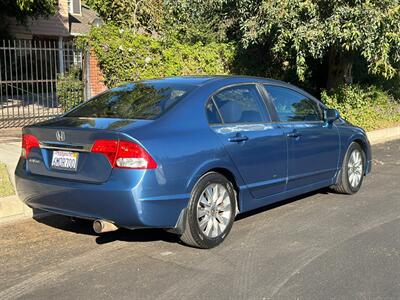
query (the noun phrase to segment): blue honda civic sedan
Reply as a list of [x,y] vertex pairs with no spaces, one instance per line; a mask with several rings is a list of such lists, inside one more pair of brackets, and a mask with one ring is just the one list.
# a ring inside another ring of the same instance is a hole
[[200,248],[211,248],[221,243],[229,233],[236,215],[313,190],[329,187],[340,193],[353,194],[359,190],[364,176],[370,172],[371,164],[370,144],[363,129],[352,125],[340,117],[337,111],[329,108],[306,92],[290,84],[269,79],[238,76],[212,76],[208,77],[177,77],[131,83],[107,91],[84,103],[60,117],[23,128],[22,156],[15,171],[17,190],[20,198],[31,207],[68,216],[92,220],[94,229],[98,233],[115,230],[119,227],[132,229],[143,228],[164,228],[179,234],[183,243]]

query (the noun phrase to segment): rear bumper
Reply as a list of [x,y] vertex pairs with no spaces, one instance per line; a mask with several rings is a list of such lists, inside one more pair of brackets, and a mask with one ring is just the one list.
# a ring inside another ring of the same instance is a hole
[[140,199],[140,194],[141,186],[138,185],[132,188],[123,188],[119,185],[111,182],[102,184],[83,183],[63,180],[41,176],[35,176],[31,175],[21,166],[22,162],[20,162],[15,173],[16,185],[19,198],[29,206],[33,208],[36,208],[64,215],[94,220],[101,219],[113,222],[118,226],[132,229],[139,228],[175,228],[181,212],[188,205],[189,195],[182,195],[155,197],[152,199]]

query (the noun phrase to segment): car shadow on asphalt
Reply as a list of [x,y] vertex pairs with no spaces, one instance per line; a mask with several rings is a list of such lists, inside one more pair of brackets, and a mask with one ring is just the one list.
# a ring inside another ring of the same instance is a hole
[[74,219],[66,216],[54,214],[50,214],[45,216],[40,215],[35,215],[35,211],[34,213],[33,219],[39,223],[44,224],[51,227],[65,231],[73,232],[79,234],[91,235],[95,236],[97,234],[93,230],[91,226],[92,222],[86,220],[78,219]]
[[259,208],[251,211],[239,214],[235,219],[235,221],[239,221],[241,220],[263,212],[289,204],[318,194],[329,194],[334,193],[333,191],[328,188],[324,188],[317,190],[313,191],[303,194],[287,199],[268,205]]
[[89,220],[75,219],[65,216],[52,214],[44,217],[33,217],[37,222],[62,230],[86,235],[95,236],[95,240],[97,244],[105,244],[116,241],[135,242],[142,242],[163,241],[173,243],[179,242],[179,237],[164,230],[158,229],[142,229],[130,230],[122,228],[118,229],[117,231],[100,234],[95,233],[92,226],[93,222]]
[[[95,240],[97,244],[105,244],[117,241],[132,242],[145,242],[162,241],[170,243],[181,243],[178,235],[159,229],[140,229],[130,230],[121,228],[116,231],[100,234],[95,233],[92,226],[92,221],[79,219],[72,219],[68,217],[59,215],[52,215],[44,217],[33,217],[38,222],[58,229],[86,235],[96,236]],[[318,194],[326,194],[330,193],[330,190],[325,188],[285,200],[269,205],[238,215],[235,220],[238,221],[269,210]]]
[[132,230],[121,228],[114,232],[104,233],[100,235],[96,238],[96,244],[105,244],[116,241],[133,242],[146,242],[161,241],[171,243],[176,243],[180,242],[179,236],[161,229],[138,229]]

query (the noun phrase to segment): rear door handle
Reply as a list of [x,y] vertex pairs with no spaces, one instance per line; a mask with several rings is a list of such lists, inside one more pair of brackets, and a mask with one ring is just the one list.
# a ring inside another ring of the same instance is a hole
[[302,135],[298,132],[290,132],[292,133],[287,133],[287,137],[291,137],[296,138],[301,136]]
[[249,138],[246,136],[234,136],[236,137],[232,137],[227,140],[230,142],[238,142],[236,143],[247,141]]

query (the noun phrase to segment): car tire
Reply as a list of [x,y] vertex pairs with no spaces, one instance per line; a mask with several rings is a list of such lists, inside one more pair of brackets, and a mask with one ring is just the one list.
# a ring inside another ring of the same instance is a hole
[[220,174],[215,172],[211,172],[202,176],[196,184],[192,191],[191,198],[185,216],[185,222],[184,231],[180,239],[187,245],[198,248],[208,249],[216,246],[223,242],[228,235],[232,227],[234,221],[236,210],[236,194],[232,184],[227,178]]
[[353,142],[349,147],[344,158],[341,169],[338,175],[337,183],[331,187],[335,192],[343,194],[354,194],[359,191],[362,184],[365,171],[366,159],[364,151],[358,143]]

